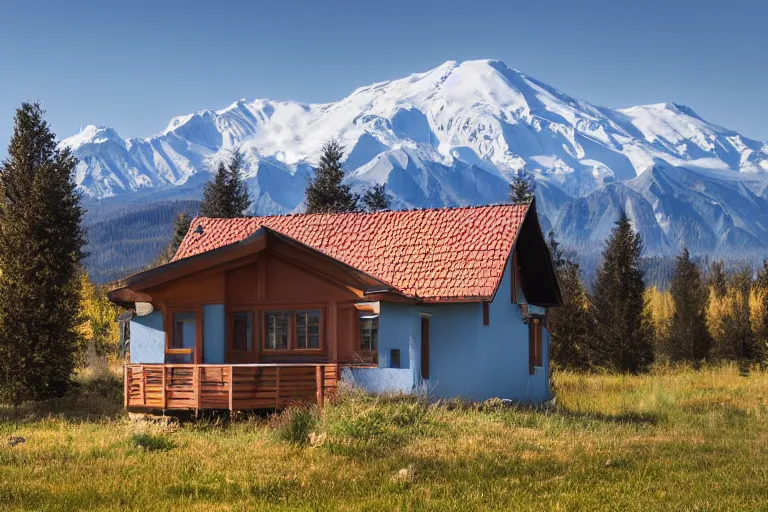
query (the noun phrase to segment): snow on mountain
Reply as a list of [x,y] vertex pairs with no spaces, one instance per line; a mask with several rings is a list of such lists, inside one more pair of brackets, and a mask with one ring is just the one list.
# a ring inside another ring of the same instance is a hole
[[685,244],[702,252],[737,247],[768,248],[768,143],[755,141],[701,119],[691,108],[671,103],[616,109],[603,108],[571,97],[495,60],[461,62],[448,62],[428,72],[359,88],[338,103],[306,104],[291,101],[241,100],[221,110],[205,110],[172,119],[164,130],[146,139],[122,139],[112,128],[89,126],[64,141],[79,159],[76,182],[88,197],[118,201],[136,191],[167,192],[176,187],[199,188],[216,162],[237,145],[246,155],[248,183],[254,200],[254,213],[285,213],[302,209],[304,187],[323,143],[334,136],[347,147],[346,166],[350,183],[360,191],[375,183],[387,183],[395,208],[504,202],[509,179],[524,166],[533,172],[539,185],[537,194],[545,225],[552,225],[568,242],[596,243],[608,233],[619,210],[625,209],[645,238],[648,253],[668,253]]

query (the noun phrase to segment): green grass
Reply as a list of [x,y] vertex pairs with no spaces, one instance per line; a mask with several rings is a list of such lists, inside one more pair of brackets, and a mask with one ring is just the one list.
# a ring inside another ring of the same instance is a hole
[[[560,373],[556,376],[558,399],[555,410],[507,409],[494,402],[481,407],[455,401],[431,406],[413,399],[348,396],[319,413],[284,413],[284,419],[245,418],[231,424],[225,421],[170,425],[130,422],[105,401],[102,416],[95,411],[93,389],[116,387],[119,407],[119,383],[84,384],[75,394],[56,403],[26,408],[17,424],[8,410],[0,413],[0,510],[411,510],[767,510],[768,489],[768,374],[756,372],[744,377],[734,368],[661,371],[645,376],[590,376]],[[24,436],[27,442],[8,449],[4,438]],[[161,449],[139,448],[136,439],[154,439],[147,444]],[[285,436],[279,430],[289,423]]]

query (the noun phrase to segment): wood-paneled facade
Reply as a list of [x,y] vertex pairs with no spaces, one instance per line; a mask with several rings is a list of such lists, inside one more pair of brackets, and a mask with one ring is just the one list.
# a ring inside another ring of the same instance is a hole
[[[364,288],[378,285],[374,279],[357,273],[322,255],[277,236],[263,235],[246,251],[208,256],[206,262],[184,261],[171,264],[166,273],[147,273],[110,293],[114,301],[134,299],[148,302],[162,315],[165,340],[165,364],[127,364],[125,372],[125,404],[127,408],[176,409],[204,409],[208,408],[239,409],[263,407],[279,407],[297,400],[309,400],[321,404],[328,391],[334,389],[342,364],[370,364],[376,361],[377,352],[361,349],[358,307],[368,312],[371,296]],[[214,348],[206,341],[203,309],[207,304],[224,307],[224,364],[204,364],[206,350]],[[194,343],[178,341],[185,336],[183,323],[174,320],[183,317],[194,324]],[[268,325],[275,315],[286,322],[276,327]],[[267,341],[281,335],[284,346]],[[322,372],[322,378],[315,378],[315,372]]]

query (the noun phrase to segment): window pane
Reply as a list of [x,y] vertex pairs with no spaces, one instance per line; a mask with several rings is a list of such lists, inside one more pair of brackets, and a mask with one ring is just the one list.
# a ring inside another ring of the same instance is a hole
[[267,342],[267,349],[272,349],[283,350],[288,349],[288,338],[290,313],[286,311],[270,312],[265,314],[266,318]]
[[252,312],[235,312],[233,316],[233,350],[242,351],[248,351],[252,350],[253,344],[253,316]]
[[361,350],[368,351],[378,351],[378,339],[379,315],[367,312],[360,312],[360,328]]
[[321,312],[317,310],[296,311],[296,321],[297,343],[296,347],[302,349],[320,349],[320,324]]
[[197,322],[196,321],[196,312],[175,312],[173,317],[174,319],[174,328],[171,348],[195,348]]

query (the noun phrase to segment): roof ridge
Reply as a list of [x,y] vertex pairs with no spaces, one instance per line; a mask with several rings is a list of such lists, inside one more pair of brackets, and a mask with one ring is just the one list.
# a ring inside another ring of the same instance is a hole
[[264,218],[283,218],[298,217],[355,215],[356,216],[371,216],[392,214],[418,212],[451,211],[470,210],[488,208],[511,207],[526,207],[530,204],[518,205],[511,203],[492,203],[490,204],[441,207],[423,208],[414,208],[394,210],[390,209],[371,212],[369,211],[356,211],[332,213],[317,213],[293,212],[284,214],[260,215],[228,218],[210,217],[198,215],[193,219],[207,219],[223,221],[231,221]]

